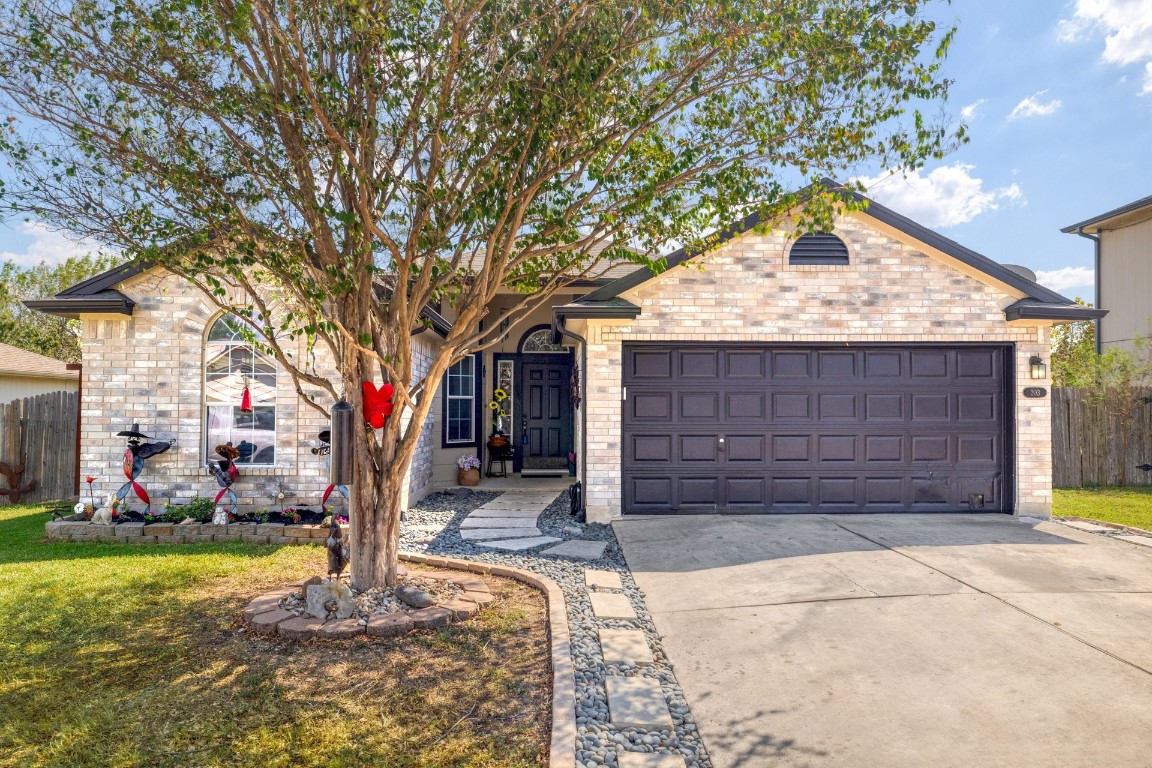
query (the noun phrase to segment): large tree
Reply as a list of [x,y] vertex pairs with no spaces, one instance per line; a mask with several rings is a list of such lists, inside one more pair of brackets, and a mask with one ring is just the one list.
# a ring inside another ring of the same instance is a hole
[[[396,401],[411,419],[391,418],[383,430],[358,432],[352,505],[353,582],[362,586],[395,581],[400,491],[436,384],[454,360],[493,341],[502,318],[514,321],[605,259],[645,262],[674,242],[705,245],[708,231],[755,208],[771,215],[792,208],[815,227],[828,220],[835,194],[793,195],[785,190],[865,166],[915,168],[963,136],[920,113],[938,109],[948,90],[939,70],[951,36],[925,15],[926,0],[488,0],[0,0],[0,86],[13,117],[1,148],[12,169],[6,205],[178,272],[205,286],[221,306],[260,316],[274,353],[302,391],[325,390],[319,409],[343,393],[358,406],[360,381],[384,378],[396,386]],[[454,325],[426,374],[414,381],[410,339],[430,303],[451,307]],[[329,380],[297,365],[277,340],[299,333],[332,352],[340,375]],[[503,285],[523,299],[504,317],[485,317],[486,306]]]
[[96,254],[72,256],[56,264],[43,263],[25,268],[11,260],[0,263],[0,342],[9,344],[70,363],[81,362],[80,321],[48,315],[29,309],[22,303],[26,300],[49,297],[112,266],[114,257]]

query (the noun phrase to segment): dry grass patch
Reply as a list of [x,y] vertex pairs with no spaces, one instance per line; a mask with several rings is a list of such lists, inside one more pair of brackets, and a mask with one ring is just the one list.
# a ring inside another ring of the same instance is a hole
[[236,543],[201,545],[132,545],[43,541],[42,527],[48,516],[33,507],[0,507],[0,726],[0,766],[89,768],[98,766],[199,767],[234,766],[376,768],[463,766],[513,768],[546,762],[550,704],[550,673],[543,598],[538,592],[515,582],[486,577],[499,599],[476,618],[440,631],[417,631],[403,638],[305,644],[255,637],[240,631],[239,612],[251,597],[324,568],[320,548],[255,546]]

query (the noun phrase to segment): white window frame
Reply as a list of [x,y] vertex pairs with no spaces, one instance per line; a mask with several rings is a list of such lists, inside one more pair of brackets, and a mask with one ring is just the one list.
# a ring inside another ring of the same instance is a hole
[[[444,385],[443,446],[477,446],[477,388],[479,361],[475,355],[469,355],[451,366],[445,374]],[[468,420],[470,435],[466,438],[451,438],[450,433],[452,426],[452,405],[453,401],[458,402],[466,401],[468,405]],[[467,378],[469,386],[461,388],[467,394],[453,394],[452,377],[465,378],[456,371],[465,364],[471,365]]]

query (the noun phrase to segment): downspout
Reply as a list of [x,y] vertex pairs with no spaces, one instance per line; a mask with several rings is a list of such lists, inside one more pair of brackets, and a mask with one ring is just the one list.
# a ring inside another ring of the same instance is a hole
[[[587,342],[585,338],[566,328],[563,315],[553,314],[553,329],[559,332],[559,336],[566,336],[578,342],[580,349],[580,369],[586,383],[588,375],[587,362]],[[587,402],[584,408],[580,409],[581,448],[579,470],[579,477],[586,481],[586,460],[588,439],[587,424]],[[583,482],[583,492],[581,496],[581,509],[577,511],[577,515],[582,515],[585,507],[584,499],[587,492],[587,483]],[[584,394],[586,395],[587,386],[584,386]]]
[[[1094,244],[1094,307],[1099,309],[1101,300],[1101,249],[1100,234],[1090,235],[1084,232],[1083,227],[1077,227],[1076,234],[1086,239],[1091,240]],[[1096,319],[1095,324],[1095,351],[1098,356],[1102,351],[1100,327],[1100,319]]]

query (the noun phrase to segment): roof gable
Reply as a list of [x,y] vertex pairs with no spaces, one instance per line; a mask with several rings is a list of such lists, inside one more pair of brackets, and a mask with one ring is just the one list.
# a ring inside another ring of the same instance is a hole
[[[1088,319],[1100,316],[1101,311],[1080,307],[1071,300],[976,252],[919,224],[872,200],[845,188],[833,180],[827,178],[821,182],[825,188],[847,191],[853,199],[866,205],[859,213],[932,250],[940,253],[977,274],[1010,288],[1023,295],[1021,300],[1029,302],[1029,319]],[[665,257],[665,272],[657,272],[650,268],[644,268],[601,287],[582,298],[578,304],[602,305],[701,254],[699,250],[682,248]],[[751,231],[762,223],[760,213],[753,213],[709,238],[709,252]],[[1060,308],[1050,317],[1043,317],[1043,307]]]

